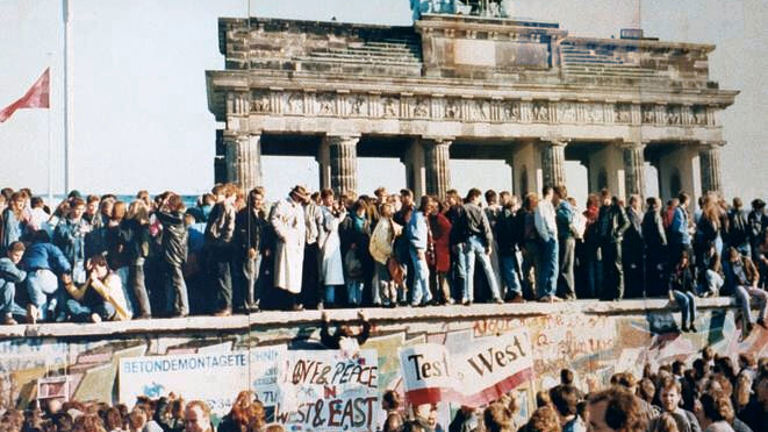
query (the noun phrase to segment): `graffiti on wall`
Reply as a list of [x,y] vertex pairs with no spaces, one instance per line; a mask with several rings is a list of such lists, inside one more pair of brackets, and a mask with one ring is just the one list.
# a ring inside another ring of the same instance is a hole
[[[285,423],[300,422],[309,430],[329,430],[341,421],[351,430],[366,430],[378,421],[381,393],[391,389],[405,394],[401,362],[398,353],[402,349],[428,343],[439,344],[452,356],[461,357],[469,348],[524,329],[530,340],[533,363],[533,376],[517,389],[527,411],[535,391],[556,384],[562,367],[577,370],[577,383],[585,388],[587,380],[594,379],[604,382],[616,371],[630,371],[638,375],[646,363],[654,367],[677,360],[691,361],[704,346],[711,345],[720,353],[733,356],[744,351],[768,356],[768,331],[758,328],[746,340],[739,342],[740,331],[732,310],[712,310],[700,314],[697,320],[698,333],[679,333],[675,326],[676,314],[666,311],[627,315],[589,314],[581,312],[520,317],[464,318],[443,322],[426,320],[377,324],[355,363],[339,358],[336,352],[323,350],[319,343],[319,330],[312,324],[227,333],[193,335],[163,334],[162,329],[144,338],[111,336],[102,340],[69,338],[65,340],[33,338],[0,341],[0,405],[24,406],[38,397],[38,382],[45,378],[66,376],[70,399],[131,403],[139,393],[153,398],[174,391],[189,399],[209,396],[190,394],[200,386],[183,389],[179,378],[162,381],[152,373],[142,373],[141,365],[178,365],[197,355],[217,358],[217,368],[241,364],[248,375],[245,379],[235,373],[227,378],[219,377],[218,413],[224,413],[242,385],[253,388],[266,403],[273,418]],[[287,363],[292,373],[281,378],[269,359],[278,359]],[[315,381],[319,372],[328,367],[327,382]],[[366,380],[366,385],[347,385],[355,380]],[[189,376],[193,371],[181,371],[179,377]],[[292,392],[281,392],[281,387],[292,387]],[[195,385],[201,381],[187,380]]]

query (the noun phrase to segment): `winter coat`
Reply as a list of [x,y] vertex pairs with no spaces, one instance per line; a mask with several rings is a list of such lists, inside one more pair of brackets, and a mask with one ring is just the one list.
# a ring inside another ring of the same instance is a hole
[[320,254],[320,280],[322,284],[327,286],[344,284],[344,272],[339,231],[340,222],[338,217],[334,215],[328,207],[322,206],[320,209],[322,217],[322,223],[319,228],[318,243]]
[[24,232],[25,222],[16,218],[16,216],[10,208],[8,208],[3,212],[2,223],[3,221],[2,234],[2,238],[0,244],[0,251],[4,251],[15,241],[20,240],[23,233]]
[[381,218],[375,228],[372,235],[369,247],[369,251],[373,259],[377,262],[384,265],[387,264],[387,260],[394,254],[394,241],[397,236],[402,233],[402,227],[391,219]]
[[274,286],[298,295],[301,291],[304,252],[306,237],[306,226],[304,216],[304,210],[301,204],[294,202],[290,197],[278,202],[273,209],[270,216],[270,221],[276,236],[276,244],[274,256],[275,260]]
[[155,213],[157,218],[163,226],[162,243],[162,252],[163,260],[167,263],[174,266],[181,266],[187,259],[188,250],[187,239],[187,229],[184,222],[184,215],[181,211],[171,212],[167,212],[159,211]]

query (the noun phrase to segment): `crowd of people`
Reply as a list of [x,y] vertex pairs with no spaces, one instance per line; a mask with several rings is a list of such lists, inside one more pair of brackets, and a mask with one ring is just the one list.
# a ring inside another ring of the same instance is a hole
[[[656,372],[646,365],[640,380],[627,372],[616,373],[611,377],[609,386],[601,385],[594,379],[586,379],[582,389],[575,383],[574,371],[562,369],[560,384],[536,393],[536,409],[528,416],[521,416],[520,401],[515,390],[484,407],[460,406],[446,427],[438,419],[439,404],[405,405],[397,391],[388,390],[380,397],[381,421],[375,430],[382,432],[708,432],[762,432],[768,427],[768,358],[755,359],[752,354],[740,354],[737,365],[728,357],[716,355],[708,346],[688,369],[682,361],[661,365]],[[248,390],[237,395],[229,414],[220,419],[213,416],[207,403],[199,400],[186,402],[180,395],[170,394],[157,399],[141,397],[131,409],[122,404],[114,406],[99,402],[63,402],[57,399],[47,399],[25,411],[6,409],[0,416],[0,432],[214,432],[280,432],[286,429],[275,421],[273,408],[267,408]],[[306,430],[299,426],[289,430]]]
[[[608,300],[667,296],[682,309],[681,331],[696,331],[696,299],[703,296],[733,295],[740,301],[744,335],[756,324],[764,326],[768,295],[764,289],[768,277],[768,217],[763,200],[755,200],[748,212],[738,197],[730,204],[711,192],[700,198],[696,209],[685,192],[663,206],[659,199],[633,196],[624,203],[606,190],[590,195],[582,212],[563,184],[519,198],[511,193],[471,189],[463,199],[454,189],[442,197],[422,196],[417,201],[410,189],[391,194],[381,187],[372,195],[336,194],[329,189],[310,194],[302,185],[292,188],[285,198],[267,206],[263,187],[244,192],[232,184],[219,184],[187,209],[181,196],[169,191],[153,197],[141,190],[131,202],[121,201],[114,195],[83,196],[74,191],[58,206],[50,206],[26,189],[0,191],[0,255],[0,316],[4,323],[75,320],[80,321],[121,320],[194,314],[230,315],[267,308],[293,310],[364,305],[390,307],[482,302],[564,301],[579,298]],[[756,320],[750,312],[752,300],[762,303]]]

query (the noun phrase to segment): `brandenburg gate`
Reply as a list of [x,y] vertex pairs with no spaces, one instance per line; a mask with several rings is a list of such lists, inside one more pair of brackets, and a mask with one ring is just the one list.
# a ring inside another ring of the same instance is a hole
[[571,36],[556,23],[426,13],[411,26],[385,26],[256,18],[219,20],[219,46],[227,61],[224,71],[206,71],[209,109],[225,127],[217,132],[216,181],[233,181],[247,189],[262,183],[261,155],[312,155],[320,163],[320,185],[340,192],[357,191],[357,157],[399,157],[406,166],[407,184],[418,194],[442,195],[451,187],[449,158],[504,160],[513,172],[511,190],[520,195],[566,181],[564,161],[577,160],[587,168],[590,192],[606,187],[619,197],[645,193],[645,162],[657,168],[660,196],[666,199],[680,192],[721,192],[720,149],[724,144],[718,113],[733,103],[738,91],[722,90],[709,77],[708,54],[716,48],[712,45],[661,41],[642,37],[641,32],[622,32],[622,38],[601,39]]

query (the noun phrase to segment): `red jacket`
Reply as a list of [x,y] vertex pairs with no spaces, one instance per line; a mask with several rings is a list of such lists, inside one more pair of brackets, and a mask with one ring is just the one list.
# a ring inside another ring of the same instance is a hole
[[430,230],[434,246],[435,256],[435,269],[439,272],[449,272],[451,267],[450,238],[450,234],[452,225],[448,218],[442,212],[435,215],[430,216]]

